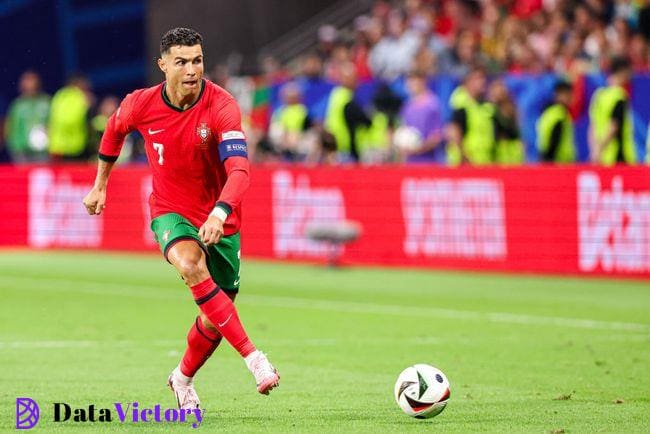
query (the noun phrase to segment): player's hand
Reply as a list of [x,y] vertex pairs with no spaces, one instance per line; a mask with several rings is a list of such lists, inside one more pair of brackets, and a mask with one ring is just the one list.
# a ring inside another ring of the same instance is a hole
[[106,199],[106,192],[105,188],[101,188],[93,187],[89,193],[83,198],[83,203],[89,215],[98,215],[102,212],[105,207]]
[[216,216],[209,216],[208,218],[199,230],[198,234],[201,240],[208,246],[210,246],[218,243],[223,235],[223,226],[224,222],[220,218]]

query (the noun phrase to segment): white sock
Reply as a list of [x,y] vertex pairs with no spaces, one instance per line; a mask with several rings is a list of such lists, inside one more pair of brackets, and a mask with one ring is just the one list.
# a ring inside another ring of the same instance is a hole
[[186,376],[181,372],[180,365],[178,367],[174,369],[173,376],[174,378],[174,382],[185,386],[192,384],[193,378],[194,377],[188,377]]
[[251,370],[251,365],[252,361],[256,358],[259,353],[259,350],[255,350],[244,358],[244,360],[249,370]]

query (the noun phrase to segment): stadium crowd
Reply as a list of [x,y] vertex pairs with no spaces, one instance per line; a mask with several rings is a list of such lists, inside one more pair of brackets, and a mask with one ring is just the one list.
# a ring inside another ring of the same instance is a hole
[[[527,161],[567,163],[579,161],[573,125],[579,117],[589,117],[589,155],[582,159],[605,164],[638,163],[642,157],[634,145],[630,91],[631,75],[650,73],[650,1],[646,0],[407,0],[396,2],[378,0],[367,15],[357,17],[350,26],[338,29],[327,24],[318,29],[316,48],[283,65],[269,55],[260,61],[260,75],[252,77],[237,76],[237,65],[227,61],[208,70],[205,75],[231,92],[240,102],[253,161],[282,161],[318,164],[408,162],[428,162],[444,164],[521,164]],[[98,100],[84,76],[75,76],[51,97],[41,92],[38,73],[27,70],[19,80],[20,95],[10,106],[4,128],[5,143],[13,162],[84,160],[93,158],[108,117],[117,109],[118,99],[111,95]],[[523,137],[521,111],[507,78],[526,77],[530,80],[551,76],[552,82],[538,98],[546,102],[537,110],[532,141]],[[131,135],[121,158],[125,161],[143,161],[142,138]],[[604,75],[594,95],[587,99],[587,76]]]

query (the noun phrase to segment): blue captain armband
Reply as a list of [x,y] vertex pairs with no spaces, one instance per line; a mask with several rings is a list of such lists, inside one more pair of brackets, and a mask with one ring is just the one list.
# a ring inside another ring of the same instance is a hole
[[220,158],[222,162],[231,157],[238,156],[247,158],[247,145],[245,140],[241,139],[229,139],[221,142],[218,147],[219,151]]

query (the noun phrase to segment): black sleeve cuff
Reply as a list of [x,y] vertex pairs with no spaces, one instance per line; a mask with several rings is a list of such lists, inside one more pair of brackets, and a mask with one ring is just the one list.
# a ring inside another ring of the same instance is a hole
[[111,156],[100,153],[99,152],[98,157],[99,159],[106,162],[113,163],[117,161],[118,157],[119,156]]

